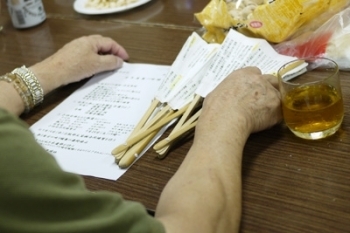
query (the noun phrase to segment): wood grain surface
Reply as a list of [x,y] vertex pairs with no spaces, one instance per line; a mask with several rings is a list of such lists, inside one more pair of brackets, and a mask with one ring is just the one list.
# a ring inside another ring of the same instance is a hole
[[[241,232],[350,232],[350,114],[350,72],[341,72],[341,78],[345,110],[345,117],[340,130],[334,135],[328,138],[315,141],[303,140],[296,137],[287,129],[283,123],[265,131],[251,135],[244,150],[243,169],[243,210],[241,226]],[[129,11],[116,14],[92,16],[78,14],[73,9],[71,0],[43,0],[47,16],[46,21],[38,26],[23,30],[13,29],[6,7],[1,8],[0,19],[5,28],[0,34],[0,73],[4,73],[24,64],[28,66],[45,58],[69,41],[77,37],[90,34],[100,34],[114,38],[127,49],[130,55],[130,62],[160,64],[170,65],[173,61],[187,38],[193,31],[200,31],[201,27],[195,20],[194,13],[198,12],[206,5],[208,1],[190,0],[153,0],[144,5]],[[104,190],[121,193],[125,199],[141,202],[150,210],[155,210],[159,196],[164,186],[178,168],[192,143],[191,137],[177,143],[166,158],[162,160],[156,158],[156,153],[150,150],[140,159],[116,182],[92,177],[84,177],[87,186],[91,191]],[[31,126],[85,82],[65,86],[47,96],[44,103],[29,114],[21,117]],[[5,6],[5,0],[1,4]]]

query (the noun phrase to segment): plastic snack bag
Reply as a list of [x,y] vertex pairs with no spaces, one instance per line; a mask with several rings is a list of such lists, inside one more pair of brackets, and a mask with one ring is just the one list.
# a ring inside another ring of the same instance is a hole
[[333,60],[338,63],[340,70],[350,70],[350,7],[335,15],[314,31],[307,32],[291,40],[283,42],[274,46],[274,48],[278,53],[286,55],[293,56],[300,58],[307,57],[325,57]]
[[272,43],[279,43],[284,41],[291,37],[303,26],[313,21],[313,26],[318,23],[317,27],[323,22],[349,5],[348,0],[212,0],[201,12],[194,15],[206,30],[206,32],[202,37],[209,42],[214,42],[221,43],[229,28],[234,28],[244,34],[249,36],[263,38]]
[[202,12],[195,14],[195,16],[204,28],[205,30],[203,36],[202,34],[203,39],[210,43],[221,43],[225,40],[226,33],[233,24],[233,19],[229,13],[227,5],[225,1],[221,0],[211,0],[208,5],[204,8]]

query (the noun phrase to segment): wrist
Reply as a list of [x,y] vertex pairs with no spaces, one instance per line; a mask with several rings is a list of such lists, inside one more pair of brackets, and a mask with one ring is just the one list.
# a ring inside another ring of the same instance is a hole
[[225,115],[225,113],[213,114],[202,112],[196,127],[196,136],[201,137],[206,137],[212,140],[224,139],[229,142],[237,142],[244,145],[249,136],[251,132],[251,126],[249,120],[245,117],[237,112],[233,115]]
[[16,90],[13,84],[10,83],[5,80],[3,81],[4,80],[0,81],[0,91],[1,89],[0,96],[0,108],[4,109],[16,115],[20,115],[25,109],[24,103],[22,99]]
[[55,83],[52,79],[53,76],[52,71],[48,70],[47,66],[41,62],[42,63],[38,63],[28,68],[32,71],[32,72],[37,78],[43,90],[44,95],[48,94],[50,92],[55,89],[59,87],[59,85]]
[[[23,109],[27,113],[33,108],[38,105],[43,101],[44,93],[42,88],[37,78],[29,69],[24,66],[15,69],[10,73],[0,76],[0,81],[4,81],[13,86],[12,91],[10,90],[11,95],[6,98],[4,97],[2,98],[4,102],[3,105],[10,111],[19,114],[23,112]],[[16,104],[15,102],[13,106],[9,105],[9,100],[12,99],[16,102],[15,100],[20,98],[22,100],[22,104]],[[17,93],[17,98],[15,97]]]
[[[21,97],[24,101],[26,106],[26,110],[30,111],[29,110],[33,108],[33,107],[42,103],[44,96],[44,92],[42,87],[39,81],[32,71],[27,68],[24,66],[12,70],[11,74],[18,79],[13,79],[13,84],[14,82],[15,87],[18,91]],[[17,87],[16,86],[18,84],[22,84]]]

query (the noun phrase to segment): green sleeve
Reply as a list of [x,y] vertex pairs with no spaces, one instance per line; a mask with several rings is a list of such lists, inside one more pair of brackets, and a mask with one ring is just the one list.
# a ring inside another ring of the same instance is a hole
[[101,191],[93,193],[87,190],[83,180],[80,176],[62,171],[53,157],[44,150],[35,140],[27,125],[19,119],[0,109],[0,232],[67,233],[97,232],[102,233],[116,232],[129,233],[165,232],[164,228],[161,223],[149,215],[141,204],[124,200],[120,194]]

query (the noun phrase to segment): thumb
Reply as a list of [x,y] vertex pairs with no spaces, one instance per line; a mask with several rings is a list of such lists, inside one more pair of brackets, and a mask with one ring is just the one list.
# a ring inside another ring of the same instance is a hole
[[277,89],[279,89],[279,86],[278,77],[268,74],[265,74],[261,76],[273,85],[272,86],[276,88]]
[[120,57],[113,55],[101,55],[100,57],[99,68],[98,66],[99,72],[111,70],[117,69],[122,67],[124,61]]

